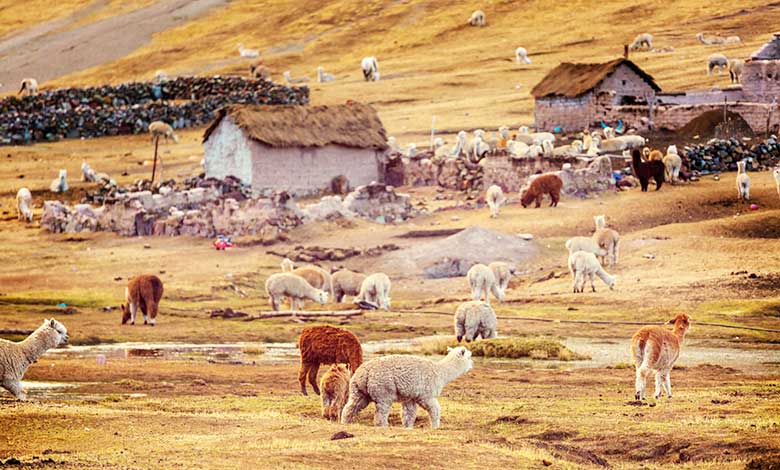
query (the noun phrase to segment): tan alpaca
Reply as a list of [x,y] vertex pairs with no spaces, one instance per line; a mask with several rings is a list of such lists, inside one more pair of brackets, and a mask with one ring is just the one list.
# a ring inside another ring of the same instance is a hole
[[17,343],[0,339],[0,386],[8,391],[19,400],[25,400],[28,396],[21,386],[21,381],[28,367],[33,363],[49,349],[55,348],[68,341],[67,329],[59,322],[53,319],[43,321],[42,325],[23,341]]
[[646,397],[646,385],[645,376],[652,371],[656,371],[655,380],[655,399],[661,396],[662,384],[666,391],[668,398],[672,397],[670,378],[670,373],[676,360],[679,356],[684,337],[690,326],[690,318],[684,314],[680,314],[668,323],[675,325],[672,332],[660,326],[644,326],[632,338],[632,355],[636,369],[636,391],[635,398],[643,401]]
[[[155,325],[160,300],[163,294],[163,285],[161,280],[157,276],[147,274],[137,276],[129,281],[125,291],[125,302],[122,306],[122,324],[126,324],[129,319],[130,324],[134,324],[138,308],[140,307],[144,318],[144,325],[148,322],[151,326]],[[147,315],[150,317],[149,321]]]
[[349,393],[349,382],[352,375],[348,365],[342,364],[333,364],[321,379],[320,384],[322,407],[322,414],[323,418],[335,421],[340,421],[341,412],[346,404]]

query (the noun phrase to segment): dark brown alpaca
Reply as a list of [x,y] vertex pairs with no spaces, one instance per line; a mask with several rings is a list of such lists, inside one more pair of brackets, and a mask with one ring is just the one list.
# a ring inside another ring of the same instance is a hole
[[349,364],[351,371],[356,371],[363,361],[362,347],[357,337],[349,331],[329,326],[304,327],[298,340],[298,345],[301,355],[301,363],[298,376],[302,394],[307,396],[306,383],[306,377],[318,396],[320,392],[317,382],[317,376],[320,365],[342,363]]
[[147,274],[137,276],[129,281],[125,293],[125,302],[122,306],[122,324],[126,324],[129,319],[130,324],[134,324],[137,310],[140,306],[144,319],[144,324],[147,324],[147,313],[150,318],[149,324],[154,327],[158,310],[159,302],[163,294],[163,285],[161,280],[156,276]]
[[662,161],[658,160],[643,162],[641,158],[641,152],[637,149],[632,150],[632,163],[634,174],[639,180],[643,192],[647,191],[650,178],[654,179],[656,183],[656,191],[660,189],[664,181],[665,167]]
[[560,199],[560,194],[563,184],[561,178],[553,174],[545,174],[534,179],[527,190],[522,194],[521,201],[524,208],[528,206],[532,201],[536,201],[535,205],[536,209],[540,207],[544,194],[549,194],[551,199],[551,206],[555,207]]

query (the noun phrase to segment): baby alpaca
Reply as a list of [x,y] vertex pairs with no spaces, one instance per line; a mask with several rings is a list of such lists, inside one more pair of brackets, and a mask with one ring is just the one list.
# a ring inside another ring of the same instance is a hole
[[484,295],[484,302],[490,306],[490,296],[491,292],[499,301],[504,301],[504,293],[501,289],[491,268],[483,264],[476,264],[471,267],[467,273],[467,277],[472,293],[472,297],[474,301],[480,301]]
[[441,408],[437,399],[445,385],[474,368],[470,350],[460,346],[449,350],[445,358],[436,362],[423,358],[406,355],[397,355],[381,357],[367,362],[353,374],[350,384],[349,399],[342,413],[341,421],[344,425],[352,422],[363,408],[373,401],[376,407],[374,422],[375,426],[388,426],[388,419],[391,407],[394,402],[401,402],[403,406],[402,422],[405,427],[412,428],[416,420],[417,404],[425,409],[430,416],[432,429],[439,428]]
[[472,14],[468,22],[468,25],[481,27],[485,26],[486,22],[486,17],[485,13],[481,10],[475,10]]
[[17,206],[18,220],[21,221],[32,222],[33,218],[33,214],[31,209],[32,203],[32,197],[31,193],[29,189],[23,187],[17,192],[16,199]]
[[316,394],[320,395],[320,390],[317,384],[317,374],[321,364],[336,364],[341,363],[348,364],[352,371],[358,370],[363,361],[362,348],[358,339],[354,334],[346,330],[329,326],[317,326],[304,328],[299,336],[297,344],[301,357],[301,363],[298,376],[301,392],[305,396],[307,395],[306,384],[307,377]]
[[454,318],[454,327],[456,339],[459,343],[463,338],[468,343],[480,336],[484,339],[491,339],[497,337],[497,321],[495,313],[491,306],[481,301],[469,301],[461,304],[456,311]]
[[58,178],[53,180],[50,185],[50,191],[54,193],[64,193],[68,191],[67,176],[67,171],[64,169],[60,169]]
[[333,421],[339,421],[341,413],[347,401],[349,393],[349,382],[352,375],[348,364],[333,364],[330,368],[323,376],[320,382],[322,409],[322,414],[323,418]]
[[159,302],[163,294],[163,285],[161,280],[157,276],[147,274],[137,276],[129,281],[125,291],[125,303],[121,305],[122,315],[122,324],[125,325],[129,319],[131,325],[134,325],[137,311],[140,306],[144,319],[144,324],[147,324],[147,313],[150,318],[149,324],[154,327],[159,306]]
[[690,325],[690,317],[684,314],[680,314],[668,323],[675,325],[672,332],[660,326],[647,326],[643,327],[633,335],[631,349],[636,369],[635,400],[646,400],[646,377],[650,371],[656,371],[655,380],[655,399],[660,398],[663,383],[668,398],[672,398],[670,379],[670,372],[679,355],[685,335]]
[[380,272],[369,275],[362,282],[359,293],[354,300],[356,303],[363,301],[373,304],[386,311],[389,311],[390,305],[390,296],[391,282],[389,278],[386,274]]
[[500,206],[504,203],[506,199],[502,190],[500,186],[493,185],[488,188],[486,195],[486,202],[489,207],[490,211],[490,218],[497,218],[499,214]]
[[736,182],[739,196],[741,200],[745,201],[749,201],[750,183],[750,178],[746,172],[746,163],[744,160],[737,162],[738,169],[738,173],[736,178]]
[[528,207],[535,200],[535,207],[539,208],[545,193],[550,195],[551,201],[550,207],[555,207],[560,199],[560,194],[563,184],[561,178],[554,174],[546,174],[538,177],[533,180],[530,185],[522,194],[521,199],[521,203],[524,208]]
[[27,395],[21,385],[21,381],[29,366],[36,361],[49,349],[58,347],[68,341],[67,330],[64,325],[54,319],[46,319],[37,329],[24,340],[20,342],[12,342],[0,338],[0,386],[8,391],[18,400],[26,400]]
[[596,292],[594,277],[598,276],[612,291],[616,283],[616,277],[605,272],[593,253],[582,251],[577,251],[569,256],[568,264],[573,280],[573,293],[584,292],[585,276],[589,278],[593,292]]
[[270,276],[265,283],[265,288],[269,298],[273,310],[279,311],[282,297],[290,298],[291,310],[302,309],[306,299],[314,301],[324,305],[328,299],[328,292],[312,287],[304,278],[293,273],[277,273]]

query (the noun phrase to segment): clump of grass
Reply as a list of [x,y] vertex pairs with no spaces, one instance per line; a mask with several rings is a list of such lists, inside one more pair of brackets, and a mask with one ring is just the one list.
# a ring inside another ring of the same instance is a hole
[[115,343],[115,340],[111,339],[102,338],[93,335],[73,338],[69,340],[69,344],[75,346],[90,346],[102,344],[110,344]]
[[632,369],[635,367],[631,364],[626,362],[620,362],[616,364],[611,366],[606,367],[609,369]]
[[[581,355],[569,349],[556,340],[545,338],[502,338],[487,340],[477,340],[467,345],[473,356],[491,358],[507,358],[511,359],[524,358],[539,360],[555,360],[566,361],[591,359],[587,356]],[[454,347],[460,345],[454,340],[437,340],[421,344],[420,352],[424,354],[438,354],[442,355],[447,353],[447,347]]]
[[266,349],[260,346],[250,345],[248,346],[244,346],[243,349],[243,353],[249,355],[261,355],[265,353]]

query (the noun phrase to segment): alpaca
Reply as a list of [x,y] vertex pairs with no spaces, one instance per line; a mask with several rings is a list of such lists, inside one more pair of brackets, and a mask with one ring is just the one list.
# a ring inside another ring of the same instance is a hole
[[390,297],[391,282],[389,278],[386,274],[380,272],[372,274],[366,277],[361,284],[360,290],[358,294],[354,299],[354,303],[367,302],[377,306],[385,311],[389,311],[391,298]]
[[21,94],[23,96],[33,96],[37,95],[38,91],[38,83],[36,79],[32,78],[26,78],[21,81],[21,86],[18,94]]
[[667,149],[667,154],[663,157],[663,161],[665,168],[665,178],[670,184],[674,184],[678,181],[682,164],[682,160],[678,153],[675,145],[670,145]]
[[283,72],[283,76],[289,85],[290,84],[298,84],[307,83],[309,82],[309,78],[305,76],[301,77],[297,77],[293,78],[289,70]]
[[605,139],[612,139],[616,138],[616,133],[614,128],[610,127],[604,127],[602,131]]
[[468,343],[480,336],[483,339],[492,339],[497,337],[497,319],[494,311],[489,304],[479,301],[471,301],[463,303],[458,307],[454,316],[454,327],[456,339],[459,343],[463,338]]
[[633,149],[632,154],[632,165],[634,174],[640,181],[641,189],[644,193],[647,191],[650,178],[654,178],[656,185],[656,191],[659,191],[664,181],[664,176],[666,168],[662,161],[642,162],[639,149]]
[[288,258],[284,258],[280,264],[282,272],[292,272],[294,268],[294,262]]
[[363,353],[361,345],[357,337],[352,333],[346,330],[329,326],[306,327],[302,330],[297,342],[297,346],[300,351],[301,363],[298,376],[301,392],[304,396],[308,395],[306,388],[306,381],[307,377],[315,393],[319,396],[320,390],[316,381],[319,368],[321,364],[332,364],[343,363],[348,364],[352,371],[357,371],[363,362]]
[[253,62],[249,66],[249,72],[250,78],[261,79],[270,80],[270,69],[264,65],[262,60]]
[[707,74],[708,76],[712,75],[712,71],[716,68],[718,69],[718,75],[722,74],[722,71],[728,69],[728,60],[724,54],[716,53],[709,56],[707,62]]
[[732,83],[739,83],[741,78],[742,73],[744,68],[744,61],[740,59],[733,59],[729,61],[729,70],[730,78]]
[[380,81],[380,73],[378,67],[378,62],[376,58],[372,56],[362,58],[361,64],[361,68],[365,81]]
[[595,237],[589,237],[579,236],[577,237],[573,237],[566,241],[565,246],[568,251],[570,256],[579,251],[587,252],[603,258],[609,253],[607,249],[601,247]]
[[54,193],[63,193],[67,192],[69,188],[67,182],[67,171],[64,169],[60,169],[58,178],[53,180],[50,185],[50,191]]
[[518,64],[520,64],[524,62],[526,64],[531,64],[531,60],[528,56],[527,51],[526,49],[522,47],[518,47],[515,51],[515,56],[517,65]]
[[589,142],[588,147],[586,154],[590,156],[598,156],[601,151],[601,138],[598,136],[588,136],[587,142]]
[[29,366],[36,361],[48,350],[67,343],[68,339],[67,329],[63,324],[54,319],[45,319],[39,327],[23,341],[14,343],[0,338],[0,387],[4,388],[18,400],[27,400],[27,394],[20,383]]
[[[618,260],[620,236],[618,232],[612,229],[606,228],[606,220],[605,215],[594,216],[594,221],[596,226],[596,230],[592,238],[601,250],[606,250],[610,260],[609,265],[616,265]],[[604,264],[606,260],[605,256],[601,256],[601,263]]]
[[537,132],[531,133],[527,126],[521,126],[518,130],[518,134],[514,140],[517,140],[529,145],[533,144],[543,146],[543,142],[548,140],[553,143],[554,143],[556,139],[555,135],[549,132]]
[[738,172],[736,179],[736,183],[738,191],[739,198],[744,201],[749,201],[750,183],[750,178],[746,172],[746,163],[743,159],[742,161],[737,162]]
[[504,195],[503,191],[500,186],[493,185],[488,188],[486,195],[486,202],[489,207],[490,211],[490,218],[497,218],[500,210],[500,206],[505,203],[506,199]]
[[472,293],[472,297],[474,301],[481,301],[484,293],[484,302],[490,306],[490,296],[491,292],[499,301],[504,301],[504,293],[501,289],[499,284],[492,269],[484,264],[478,263],[471,267],[467,273],[467,277]]
[[334,295],[334,301],[340,303],[345,299],[347,295],[354,296],[358,295],[362,284],[366,277],[365,274],[354,272],[346,269],[342,269],[332,274],[332,279]]
[[418,404],[429,413],[432,428],[439,428],[441,408],[437,399],[445,385],[471,370],[473,366],[470,350],[460,346],[455,348],[450,348],[446,357],[436,362],[423,358],[406,355],[384,356],[367,362],[355,372],[350,381],[349,399],[342,413],[341,424],[351,423],[363,408],[373,401],[376,407],[374,422],[375,426],[388,426],[388,417],[393,402],[401,402],[403,406],[402,422],[405,427],[413,428]]
[[319,66],[317,69],[318,82],[320,83],[331,82],[336,80],[336,77],[332,74],[325,72],[323,67]]
[[643,327],[633,335],[631,345],[632,356],[636,369],[635,400],[646,400],[646,377],[650,371],[656,371],[655,380],[655,400],[660,398],[663,386],[669,399],[672,398],[670,378],[670,373],[679,355],[684,338],[690,326],[690,317],[685,314],[679,314],[669,322],[675,326],[671,332],[660,326],[647,326]]
[[148,127],[152,142],[155,142],[155,139],[159,139],[160,137],[164,137],[166,141],[171,138],[175,143],[179,143],[179,138],[175,134],[172,126],[164,122],[160,121],[155,121],[150,123]]
[[549,158],[554,156],[554,148],[552,142],[546,140],[542,142],[542,148],[543,154],[544,156]]
[[311,300],[319,303],[323,306],[328,301],[328,292],[312,287],[304,278],[292,273],[275,273],[268,278],[265,284],[265,288],[269,297],[269,301],[274,311],[279,311],[281,303],[281,298],[285,297],[290,298],[291,310],[302,309],[306,299]]
[[643,161],[650,161],[663,160],[663,153],[657,149],[651,150],[647,147],[644,147],[643,152]]
[[250,58],[255,58],[259,57],[260,54],[258,50],[250,49],[246,49],[243,44],[244,43],[238,43],[238,45],[237,45],[239,53],[241,57]]
[[32,196],[30,190],[24,187],[19,189],[16,196],[18,219],[20,221],[33,222],[33,214],[31,209],[32,205]]
[[149,325],[154,326],[156,322],[160,300],[162,297],[164,289],[162,281],[155,275],[145,274],[147,275],[140,275],[130,279],[125,290],[125,303],[121,305],[122,315],[122,323],[124,326],[129,320],[131,325],[134,325],[137,311],[140,306],[144,319],[144,324],[147,325],[147,313],[150,318]]
[[654,49],[652,44],[653,38],[652,34],[647,33],[643,33],[637,35],[630,46],[630,50],[638,50],[645,47],[649,50]]
[[349,382],[352,374],[348,364],[333,364],[330,368],[323,376],[320,382],[322,413],[323,418],[333,421],[339,421],[341,412],[346,404],[349,394]]
[[773,175],[777,190],[778,195],[780,198],[780,168],[775,168],[773,171]]
[[486,24],[486,17],[485,13],[481,10],[475,10],[471,15],[467,23],[472,26],[484,27]]
[[613,291],[617,280],[615,276],[611,276],[606,272],[598,261],[595,254],[583,251],[578,251],[569,255],[568,264],[573,280],[573,293],[583,293],[586,277],[589,278],[593,293],[596,292],[595,285],[595,276],[597,276]]
[[96,173],[87,163],[85,159],[81,165],[82,176],[81,177],[81,181],[86,182],[93,182],[97,181]]
[[[605,153],[618,152],[623,150],[641,147],[645,145],[646,141],[644,137],[637,135],[625,135],[621,136],[618,136],[614,138],[599,140],[598,145],[598,151]],[[594,142],[597,137],[593,137]]]
[[583,153],[583,145],[582,141],[578,140],[574,140],[571,144],[559,146],[554,148],[553,153],[556,156],[560,156],[579,155]]
[[563,186],[563,183],[560,177],[554,174],[546,174],[538,177],[533,180],[530,185],[522,194],[521,199],[521,203],[524,208],[528,207],[535,200],[535,207],[538,208],[541,206],[541,202],[545,194],[549,194],[551,201],[550,207],[556,207],[560,199],[560,193]]
[[331,297],[334,297],[332,275],[324,269],[313,265],[309,265],[294,269],[290,272],[305,279],[312,287],[323,290],[330,293]]

